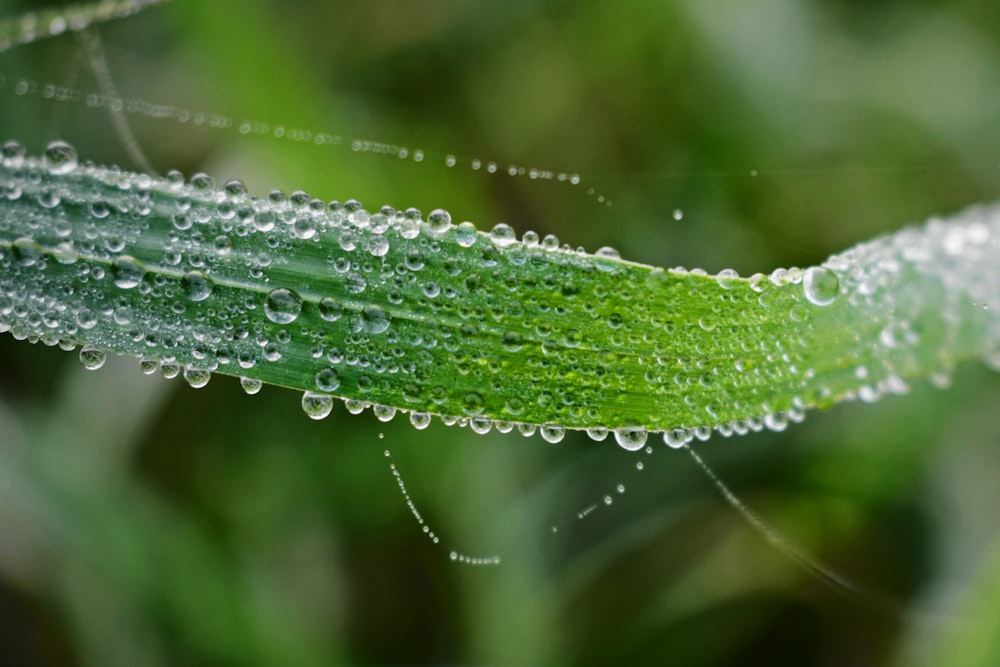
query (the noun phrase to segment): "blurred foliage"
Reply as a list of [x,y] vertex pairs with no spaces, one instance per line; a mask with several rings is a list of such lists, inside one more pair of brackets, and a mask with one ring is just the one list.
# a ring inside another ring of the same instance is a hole
[[[4,665],[551,664],[991,665],[1000,662],[1000,561],[996,525],[1000,386],[995,375],[975,366],[959,369],[947,392],[919,385],[906,397],[834,408],[787,430],[701,445],[702,455],[753,509],[829,566],[899,606],[898,613],[875,610],[806,575],[749,528],[683,454],[630,455],[613,444],[568,437],[562,444],[434,426],[425,431],[343,412],[317,424],[301,415],[298,394],[269,388],[251,398],[225,377],[200,390],[142,375],[130,359],[89,374],[70,355],[1,338],[0,351],[0,650]],[[664,266],[732,267],[743,273],[815,262],[862,239],[997,195],[1000,93],[1000,6],[967,0],[926,4],[824,0],[409,2],[173,2],[100,29],[112,73],[121,95],[425,149],[423,163],[135,117],[133,127],[154,166],[244,179],[255,193],[303,188],[316,196],[450,211],[485,228],[502,221],[592,249],[612,244],[627,258]],[[19,77],[96,89],[72,35],[0,53],[0,128],[35,152],[59,136],[96,161],[132,167],[104,112],[12,93]],[[478,173],[463,165],[476,158],[580,172],[580,187]],[[441,544],[431,544],[411,517],[386,465],[386,447]],[[500,567],[478,569],[449,561],[449,550],[504,558]],[[0,13],[9,16],[41,3],[2,1]],[[605,194],[615,205],[601,207],[585,188]]]

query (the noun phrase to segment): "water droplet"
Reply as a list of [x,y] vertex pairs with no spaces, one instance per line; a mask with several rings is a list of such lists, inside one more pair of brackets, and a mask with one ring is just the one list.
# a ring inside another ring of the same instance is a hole
[[672,430],[664,432],[663,436],[665,444],[672,448],[677,449],[685,446],[690,441],[691,437],[687,429],[677,428]]
[[523,348],[523,338],[520,333],[513,331],[507,331],[502,338],[502,345],[505,350],[509,352],[517,352]]
[[679,221],[683,220],[684,214],[683,210],[678,208],[673,211],[672,217],[675,221]]
[[183,373],[183,377],[192,388],[200,388],[207,385],[211,378],[211,374],[209,371],[190,368],[186,368]]
[[213,288],[213,282],[204,274],[198,271],[193,270],[185,274],[181,281],[181,285],[183,292],[188,299],[196,302],[205,300],[211,295]]
[[419,430],[427,429],[431,421],[431,417],[430,414],[421,412],[410,412],[410,421],[413,427]]
[[472,222],[465,221],[458,225],[455,232],[455,238],[457,243],[462,247],[470,247],[475,244],[477,237],[477,232],[475,227]]
[[302,402],[302,408],[308,417],[315,420],[320,420],[326,418],[332,412],[334,399],[330,396],[322,394],[307,391],[303,393]]
[[279,288],[270,292],[265,299],[265,313],[268,319],[277,324],[285,324],[293,322],[301,312],[302,306],[302,299],[294,292],[284,288]]
[[344,310],[343,305],[332,297],[324,297],[319,304],[319,309],[320,317],[325,320],[331,322],[338,321],[343,314]]
[[80,363],[88,370],[96,370],[102,367],[106,361],[106,351],[91,345],[84,345],[79,352]]
[[319,390],[327,393],[335,391],[340,385],[340,377],[336,370],[332,368],[326,368],[321,370],[316,374],[315,379],[316,385]]
[[166,379],[172,379],[176,377],[181,373],[181,365],[173,362],[165,362],[160,364],[160,375]]
[[599,427],[592,427],[585,430],[587,434],[592,440],[599,442],[605,440],[609,434],[609,430],[607,428]]
[[824,267],[811,267],[805,271],[802,282],[805,295],[810,302],[818,306],[825,306],[833,303],[839,293],[840,285],[839,280],[834,272]]
[[554,444],[562,441],[565,435],[565,430],[562,426],[554,425],[543,425],[540,429],[541,436],[546,442]]
[[451,216],[449,212],[443,209],[435,209],[428,215],[427,222],[431,231],[435,233],[442,233],[451,227]]
[[242,377],[240,379],[240,383],[243,390],[247,395],[255,395],[260,391],[263,385],[262,381],[252,378]]
[[112,273],[114,284],[118,287],[124,289],[130,289],[138,286],[141,282],[145,275],[145,270],[134,258],[127,256],[120,256],[113,261],[112,268]]
[[68,173],[78,166],[78,159],[76,151],[74,147],[67,143],[62,141],[53,141],[46,148],[43,157],[43,161],[46,168],[53,174],[59,175]]
[[490,233],[490,239],[499,247],[506,247],[516,242],[516,235],[512,227],[504,223],[499,223],[493,227]]
[[76,314],[77,325],[82,329],[88,330],[96,326],[98,319],[95,312],[87,308],[81,308]]
[[616,442],[624,449],[631,451],[636,451],[641,449],[645,444],[647,440],[648,434],[646,430],[641,428],[626,428],[615,429],[614,434]]
[[474,417],[469,422],[470,430],[479,435],[484,435],[490,432],[493,426],[493,421],[486,417]]
[[484,407],[484,400],[482,395],[476,392],[468,392],[463,399],[463,410],[466,415],[472,416],[481,413]]
[[388,313],[380,306],[373,304],[366,305],[361,313],[361,322],[363,330],[371,334],[379,334],[384,332],[390,327],[390,319]]
[[377,404],[372,407],[373,413],[380,422],[388,422],[393,419],[397,411],[395,407]]
[[4,165],[11,168],[16,168],[22,165],[26,154],[26,150],[24,146],[15,141],[5,141],[0,150],[0,156]]

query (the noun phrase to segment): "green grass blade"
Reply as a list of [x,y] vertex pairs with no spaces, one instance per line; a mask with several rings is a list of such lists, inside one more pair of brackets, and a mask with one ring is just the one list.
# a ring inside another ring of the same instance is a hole
[[136,13],[148,6],[165,3],[169,0],[102,0],[98,2],[71,5],[61,8],[47,9],[23,14],[12,18],[0,18],[0,52],[45,38],[58,36],[69,31],[80,31],[94,24],[126,17]]
[[423,219],[418,212],[367,211],[355,202],[328,205],[303,193],[256,200],[237,182],[219,189],[203,174],[186,183],[176,173],[164,179],[78,163],[70,146],[53,143],[43,161],[25,157],[19,146],[8,144],[0,171],[0,332],[67,348],[81,346],[84,363],[97,367],[106,351],[139,356],[199,385],[214,371],[305,391],[305,411],[317,419],[329,413],[333,395],[349,400],[349,408],[377,405],[382,416],[401,410],[468,420],[478,430],[496,422],[548,426],[542,433],[556,440],[565,428],[612,429],[624,447],[639,447],[649,431],[665,431],[671,445],[718,430],[725,434],[767,427],[779,430],[809,408],[903,392],[911,379],[945,374],[961,360],[992,354],[1000,341],[999,210],[974,208],[947,223],[935,222],[863,244],[808,270],[789,269],[745,278],[651,267],[622,260],[610,252],[587,254],[549,240],[517,240],[505,225],[485,234],[438,211]]

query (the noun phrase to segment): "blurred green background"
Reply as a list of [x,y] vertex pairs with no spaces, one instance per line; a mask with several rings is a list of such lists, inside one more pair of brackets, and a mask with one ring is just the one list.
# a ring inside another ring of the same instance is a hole
[[[918,383],[908,396],[818,413],[785,431],[699,445],[702,455],[752,508],[792,540],[893,608],[844,595],[805,573],[748,527],[682,452],[630,453],[576,434],[559,443],[434,426],[417,432],[402,417],[386,424],[342,410],[318,424],[302,416],[297,393],[271,388],[247,398],[234,379],[218,376],[203,390],[141,374],[135,360],[112,360],[99,372],[84,371],[71,353],[0,338],[0,665],[1000,665],[1000,545],[995,517],[1000,506],[1000,381],[976,363],[957,370],[946,392]],[[136,116],[129,120],[155,168],[244,179],[259,196],[276,187],[377,206],[444,208],[487,229],[500,220],[594,250],[610,244],[637,262],[751,272],[814,263],[859,241],[974,202],[997,199],[1000,149],[1000,4],[973,1],[723,0],[325,2],[177,0],[99,29],[115,84],[124,97],[424,149],[423,163]],[[97,90],[73,35],[0,53],[0,129],[36,153],[57,136],[75,144],[83,157],[134,169],[105,112],[14,93],[19,78]],[[474,159],[581,173],[580,186],[472,171]],[[408,511],[382,453],[387,448],[440,544],[431,544]],[[449,551],[503,558],[500,567],[471,567],[450,561]],[[11,16],[49,3],[0,1],[0,16]],[[614,202],[602,207],[588,187]]]

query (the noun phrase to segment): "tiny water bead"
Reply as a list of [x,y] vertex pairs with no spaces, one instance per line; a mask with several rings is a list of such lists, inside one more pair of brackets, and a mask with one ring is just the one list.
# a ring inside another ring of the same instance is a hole
[[[399,470],[393,461],[391,451],[387,449],[383,451],[385,458],[389,460],[389,469],[395,480],[398,488],[410,512],[423,532],[434,545],[440,544],[440,539],[425,521],[412,499],[407,489]],[[450,551],[449,556],[450,560],[471,565],[496,565],[500,563],[500,557],[496,555],[488,557],[471,557],[456,551]],[[379,438],[383,438],[383,434],[379,434]]]
[[295,321],[301,312],[302,308],[302,300],[296,292],[282,287],[269,292],[265,299],[264,310],[268,319],[277,324],[287,324]]

